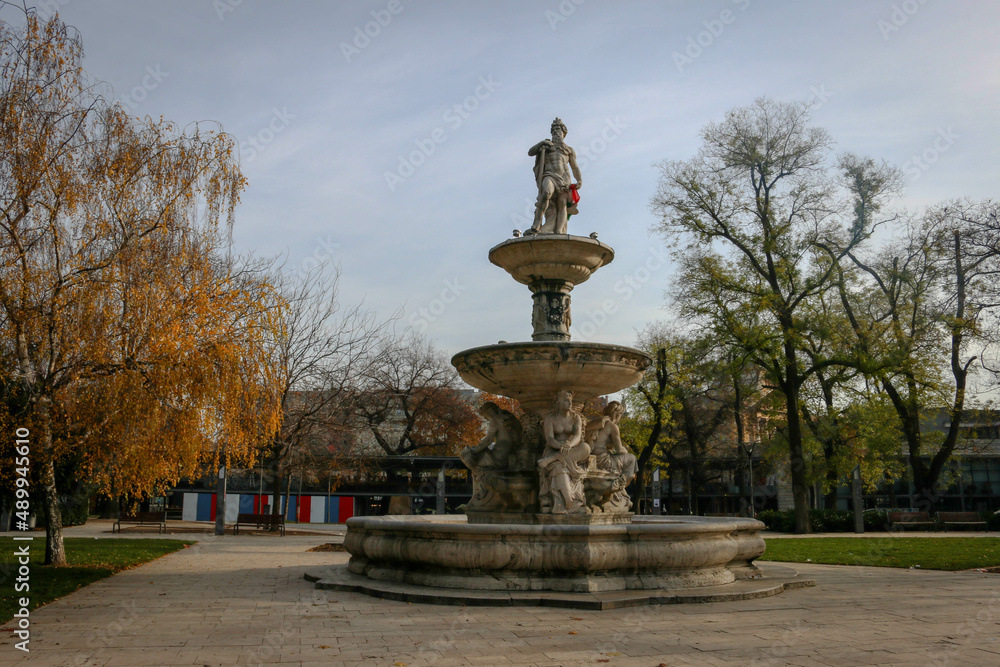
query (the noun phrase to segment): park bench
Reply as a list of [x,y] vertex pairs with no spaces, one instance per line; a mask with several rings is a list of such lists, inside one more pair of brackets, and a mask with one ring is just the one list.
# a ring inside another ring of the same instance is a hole
[[921,528],[925,530],[929,530],[937,525],[927,512],[889,512],[888,516],[889,520],[889,530],[895,530],[898,528]]
[[946,529],[950,526],[981,526],[986,532],[988,529],[987,522],[982,520],[978,512],[938,512],[937,515],[938,520]]
[[121,532],[121,523],[127,523],[141,525],[158,525],[158,533],[166,533],[166,511],[138,511],[130,514],[121,515],[112,527],[112,533]]
[[888,528],[891,530],[906,528],[916,528],[929,529],[933,528],[937,525],[931,518],[928,512],[916,511],[907,512],[901,511],[899,512],[888,512]]
[[279,515],[260,513],[239,513],[237,521],[233,527],[233,534],[237,536],[241,525],[245,527],[252,526],[257,529],[271,530],[275,526],[283,537],[285,533],[285,519],[283,515]]

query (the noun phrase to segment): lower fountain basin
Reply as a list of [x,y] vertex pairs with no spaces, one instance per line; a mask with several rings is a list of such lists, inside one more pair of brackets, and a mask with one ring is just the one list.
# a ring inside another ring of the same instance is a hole
[[765,547],[759,532],[765,525],[754,519],[686,517],[635,517],[630,524],[594,525],[566,525],[468,524],[464,515],[428,517],[412,516],[356,517],[348,520],[345,547],[351,555],[348,571],[372,580],[441,588],[474,590],[595,592],[633,590],[664,590],[723,585],[760,575],[752,560],[763,554]]
[[523,409],[538,413],[545,412],[551,407],[555,394],[560,390],[573,391],[575,405],[581,405],[591,398],[613,393],[631,386],[640,380],[644,371],[651,362],[650,357],[639,350],[617,345],[577,342],[536,341],[531,342],[507,343],[478,347],[460,352],[452,358],[452,362],[465,382],[478,389],[518,400]]

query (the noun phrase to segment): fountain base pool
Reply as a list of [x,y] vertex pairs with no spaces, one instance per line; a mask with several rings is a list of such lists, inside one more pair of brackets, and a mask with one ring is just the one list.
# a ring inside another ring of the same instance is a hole
[[349,520],[345,546],[351,554],[350,564],[325,568],[306,574],[320,589],[356,591],[391,599],[449,604],[508,605],[545,605],[603,609],[634,605],[745,599],[778,594],[787,588],[812,585],[787,567],[767,566],[767,573],[752,562],[764,552],[760,521],[740,518],[666,517],[634,516],[631,523],[603,525],[515,524],[469,524],[464,516],[407,516],[356,517]]

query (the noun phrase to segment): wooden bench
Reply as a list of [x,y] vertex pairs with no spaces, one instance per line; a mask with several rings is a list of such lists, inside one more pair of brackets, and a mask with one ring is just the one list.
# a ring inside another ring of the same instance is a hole
[[247,527],[252,526],[259,530],[271,530],[276,527],[283,537],[285,533],[285,519],[283,515],[279,515],[259,513],[239,513],[237,521],[233,527],[233,534],[238,535],[240,525]]
[[121,523],[127,523],[141,525],[152,525],[154,524],[158,526],[158,533],[166,533],[166,511],[139,511],[131,514],[121,515],[112,527],[112,533],[121,532]]
[[889,530],[894,530],[898,528],[917,528],[928,529],[933,528],[937,525],[931,518],[928,512],[912,511],[908,512],[887,512]]
[[950,526],[982,526],[984,531],[988,531],[987,522],[982,520],[978,512],[938,512],[937,515],[938,520],[946,529]]

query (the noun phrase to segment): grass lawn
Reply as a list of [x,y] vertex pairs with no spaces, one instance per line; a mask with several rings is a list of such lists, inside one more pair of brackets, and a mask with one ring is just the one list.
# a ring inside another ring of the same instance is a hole
[[918,538],[874,536],[862,538],[806,538],[772,539],[767,541],[767,549],[761,561],[808,562],[828,564],[907,568],[918,566],[922,569],[953,570],[1000,567],[1000,538]]
[[[34,541],[16,541],[9,537],[0,537],[0,623],[10,620],[17,610],[17,599],[27,596],[30,600],[30,611],[93,582],[176,551],[194,542],[177,540],[112,538],[108,539],[78,538],[64,538],[69,566],[61,568],[43,566],[45,542],[44,534],[35,534]],[[15,551],[25,545],[30,545],[30,559],[29,590],[25,592],[14,591],[19,567]]]

